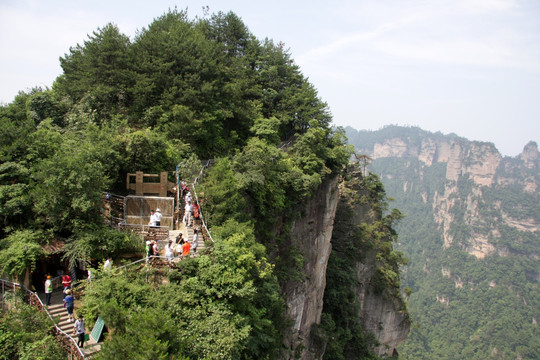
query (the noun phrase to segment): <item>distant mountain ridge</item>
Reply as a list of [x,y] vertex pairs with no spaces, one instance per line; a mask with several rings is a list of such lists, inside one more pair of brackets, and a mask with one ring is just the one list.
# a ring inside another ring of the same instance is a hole
[[[540,244],[540,154],[536,142],[528,143],[521,154],[515,157],[503,157],[492,143],[471,141],[453,134],[430,133],[415,127],[388,126],[378,131],[358,131],[346,127],[346,134],[357,153],[369,156],[373,161],[367,168],[381,177],[388,195],[395,198],[394,206],[406,214],[399,227],[399,248],[411,259],[405,271],[405,283],[414,290],[409,300],[413,321],[419,325],[402,348],[401,355],[408,359],[429,358],[461,359],[512,358],[531,359],[540,358],[536,344],[540,345],[540,334],[537,323],[540,316]],[[504,321],[496,315],[515,304],[514,314]],[[457,330],[459,320],[460,334],[450,338],[445,334]],[[468,311],[477,311],[477,315],[469,316],[466,322],[462,319]],[[507,336],[504,329],[516,328],[513,335]],[[439,357],[432,357],[441,348],[447,350]],[[470,338],[479,338],[481,342],[471,343]],[[473,349],[476,357],[469,356]],[[486,302],[494,302],[487,307]]]
[[[421,167],[430,167],[437,163],[445,164],[445,179],[449,182],[456,182],[466,178],[471,179],[475,186],[500,186],[504,187],[513,186],[521,187],[524,193],[537,194],[539,187],[540,155],[537,144],[533,142],[528,143],[521,154],[514,158],[502,156],[492,143],[470,141],[453,135],[445,136],[439,133],[433,134],[417,128],[403,128],[395,126],[391,126],[380,130],[383,135],[386,131],[391,137],[375,141],[366,141],[370,147],[365,146],[362,137],[368,137],[369,132],[358,132],[359,136],[352,136],[357,152],[364,153],[374,160],[390,158],[413,159],[420,161]],[[453,237],[447,232],[448,226],[445,214],[449,208],[444,209],[445,204],[450,204],[449,197],[453,194],[455,189],[448,185],[443,192],[436,192],[433,205],[435,216],[439,224],[443,226],[446,246],[452,243]],[[502,223],[523,231],[534,232],[540,230],[540,222],[536,219],[529,217],[514,218],[504,209],[504,205],[500,203]],[[480,234],[476,240],[478,247],[471,249],[473,255],[482,258],[486,255],[485,251],[493,251],[493,248]],[[473,217],[478,214],[473,207],[479,205],[471,199],[468,208],[469,214]],[[402,136],[397,135],[395,131],[404,131]],[[353,128],[347,128],[349,135]]]

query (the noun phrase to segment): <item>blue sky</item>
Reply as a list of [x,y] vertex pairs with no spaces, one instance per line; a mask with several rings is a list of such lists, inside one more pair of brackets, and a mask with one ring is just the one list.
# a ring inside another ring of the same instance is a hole
[[252,33],[260,39],[267,37],[284,43],[303,72],[318,90],[321,98],[328,103],[336,125],[375,130],[389,124],[413,125],[429,131],[455,134],[474,140],[493,142],[503,155],[514,156],[521,152],[525,144],[531,140],[540,143],[540,0],[415,0],[253,1],[238,0],[220,1],[124,1],[0,0],[0,103],[10,103],[19,90],[25,91],[35,86],[50,86],[61,71],[58,58],[69,51],[69,47],[83,42],[92,31],[110,22],[117,25],[123,33],[133,38],[137,30],[145,27],[170,8],[188,9],[189,17],[202,16],[202,6],[209,6],[211,12],[232,11],[241,17]]

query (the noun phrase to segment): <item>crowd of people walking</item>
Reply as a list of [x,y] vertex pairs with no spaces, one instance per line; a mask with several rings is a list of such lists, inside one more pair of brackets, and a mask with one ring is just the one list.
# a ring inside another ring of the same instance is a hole
[[[86,338],[85,323],[83,316],[79,313],[78,319],[75,321],[74,308],[75,298],[72,287],[72,280],[70,274],[65,274],[61,276],[63,301],[62,299],[63,306],[66,310],[67,314],[67,322],[73,323],[73,333],[78,336],[77,344],[80,348],[84,348],[84,343]],[[54,286],[52,277],[49,273],[46,277],[44,286],[45,294],[45,306],[49,307],[51,304],[51,298],[54,290]],[[110,261],[109,257],[108,261]]]
[[[176,257],[181,259],[196,255],[199,244],[199,239],[200,229],[198,228],[200,217],[200,208],[197,202],[193,201],[193,197],[189,189],[183,181],[182,186],[182,196],[181,198],[184,203],[182,220],[183,230],[174,240],[169,240],[163,249],[162,248],[165,257],[170,264]],[[154,256],[159,256],[162,252],[160,248],[158,240],[146,240],[146,254],[147,262]],[[162,213],[159,207],[155,210],[150,210],[149,228],[161,226]],[[189,241],[188,228],[193,228],[193,238]]]

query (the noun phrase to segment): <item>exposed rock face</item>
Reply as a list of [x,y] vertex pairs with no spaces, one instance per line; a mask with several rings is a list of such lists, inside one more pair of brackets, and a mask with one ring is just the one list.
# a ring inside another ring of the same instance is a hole
[[454,143],[451,147],[449,154],[447,158],[447,162],[446,179],[454,181],[457,181],[462,174],[462,170],[463,156],[462,148],[459,143]]
[[374,147],[372,157],[374,159],[378,158],[393,157],[403,157],[408,153],[408,149],[407,144],[402,139],[398,138],[394,138],[386,141],[382,144],[377,143]]
[[[306,205],[302,216],[293,222],[290,232],[291,245],[302,253],[304,261],[302,269],[303,278],[299,280],[289,280],[282,288],[288,307],[287,315],[293,320],[292,332],[287,335],[285,341],[290,351],[287,355],[287,359],[322,359],[326,346],[315,341],[311,333],[313,326],[320,324],[326,280],[326,272],[328,261],[332,247],[331,242],[338,241],[340,236],[352,236],[359,223],[372,221],[376,215],[372,209],[373,204],[368,202],[361,203],[357,202],[349,216],[336,219],[337,207],[349,203],[352,197],[359,198],[358,189],[346,188],[340,183],[338,191],[338,179],[334,178],[324,182],[319,188],[316,194]],[[363,260],[357,264],[359,284],[355,291],[362,310],[357,319],[367,332],[373,332],[381,345],[375,351],[380,355],[392,353],[397,345],[406,339],[410,326],[408,315],[398,311],[404,306],[401,302],[385,293],[377,295],[369,284],[375,272],[376,252],[362,255]],[[353,176],[361,178],[360,169]],[[335,219],[341,224],[337,229],[334,224]]]
[[[430,166],[437,162],[443,162],[447,164],[446,175],[447,180],[457,181],[462,175],[468,175],[479,185],[491,185],[494,180],[496,172],[502,157],[492,144],[488,143],[474,142],[466,144],[459,140],[449,141],[445,140],[437,141],[431,138],[423,139],[420,148],[414,144],[409,144],[405,140],[398,138],[394,138],[383,141],[383,143],[376,143],[372,149],[365,149],[373,159],[377,159],[391,157],[397,157],[401,158],[410,157],[417,158],[428,166]],[[538,161],[539,155],[534,143],[528,145],[522,156],[525,162],[529,164],[533,164]]]
[[376,294],[373,288],[370,284],[370,279],[374,276],[375,268],[375,253],[367,255],[365,262],[359,263],[357,268],[360,284],[356,291],[358,299],[361,305],[360,321],[365,331],[373,333],[380,344],[374,351],[379,356],[385,355],[392,356],[397,346],[406,340],[408,334],[410,329],[410,320],[408,314],[400,310],[403,306],[400,299],[394,298],[386,294]]
[[538,145],[534,142],[529,142],[524,148],[523,152],[519,155],[519,159],[523,160],[525,167],[532,169],[538,168],[538,167],[540,163],[540,154],[538,150]]
[[[439,225],[443,235],[443,242],[445,247],[451,246],[455,240],[455,235],[451,230],[451,225],[460,220],[472,230],[468,239],[460,244],[466,251],[480,259],[495,252],[506,254],[508,249],[498,249],[489,242],[490,238],[499,238],[498,230],[487,224],[482,223],[478,215],[478,208],[485,206],[482,202],[484,187],[503,186],[519,186],[527,193],[535,194],[540,187],[538,173],[540,169],[540,153],[535,142],[528,143],[517,159],[521,160],[521,164],[510,158],[503,158],[493,144],[489,143],[470,141],[456,137],[445,137],[424,132],[421,141],[406,135],[402,137],[393,136],[374,144],[372,148],[358,149],[374,159],[391,157],[417,159],[428,167],[438,163],[446,164],[445,177],[447,181],[443,191],[436,191],[432,199],[423,198],[424,202],[431,201],[435,220]],[[505,213],[504,209],[496,208],[492,209],[500,214],[501,223],[521,231],[534,232],[540,230],[540,224],[530,217],[513,218]],[[463,179],[470,179],[474,184],[468,197],[462,200],[459,196],[457,182]],[[464,219],[456,219],[453,210],[457,207],[463,207]],[[404,192],[408,190],[404,182]]]
[[293,222],[290,234],[290,241],[295,248],[301,251],[304,258],[302,273],[306,276],[300,281],[290,280],[283,289],[288,307],[287,314],[293,321],[292,333],[287,338],[288,345],[292,351],[291,358],[302,359],[317,359],[322,358],[321,348],[311,343],[310,331],[313,325],[320,323],[323,304],[324,291],[326,284],[326,269],[331,249],[331,240],[338,198],[338,181],[337,177],[323,183],[319,188],[315,197],[310,200],[305,208],[305,215]]
[[[406,311],[402,311],[404,305],[399,293],[399,289],[391,289],[378,293],[372,284],[377,268],[377,250],[369,250],[366,254],[361,254],[360,259],[356,262],[356,266],[358,284],[354,290],[360,306],[359,322],[365,331],[373,333],[380,345],[373,350],[378,355],[393,355],[396,347],[405,340],[409,332],[410,320]],[[359,226],[363,223],[371,223],[381,218],[380,211],[374,211],[372,203],[358,200],[363,195],[359,185],[362,177],[359,169],[349,168],[348,175],[354,180],[340,185],[340,197],[332,241],[336,248],[343,247],[341,243],[354,236]]]

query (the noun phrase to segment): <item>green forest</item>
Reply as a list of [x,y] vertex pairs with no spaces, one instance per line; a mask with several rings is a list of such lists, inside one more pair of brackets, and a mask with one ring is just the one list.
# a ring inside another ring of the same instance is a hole
[[[352,155],[342,129],[332,128],[330,111],[281,43],[256,39],[235,13],[219,13],[191,20],[185,11],[169,10],[130,39],[111,23],[99,28],[59,58],[62,71],[50,88],[36,88],[18,94],[12,102],[0,107],[0,273],[21,281],[45,255],[43,246],[60,239],[64,242],[63,259],[73,264],[93,260],[101,263],[109,256],[116,258],[123,253],[144,252],[139,238],[106,227],[99,208],[103,193],[124,194],[126,174],[138,171],[153,173],[174,171],[176,165],[214,159],[215,163],[205,173],[200,192],[204,193],[205,211],[215,241],[210,252],[180,263],[180,268],[167,274],[163,285],[158,272],[122,272],[115,276],[95,269],[95,279],[85,289],[83,306],[79,310],[92,326],[99,312],[110,330],[98,359],[275,359],[287,356],[281,340],[291,324],[284,314],[285,304],[279,288],[284,281],[301,277],[302,255],[286,244],[288,226],[300,215],[297,209],[311,197],[324,180],[341,173]],[[0,359],[37,358],[38,348],[29,335],[33,332],[47,333],[46,319],[32,320],[26,308],[15,312],[3,312],[0,321]],[[353,337],[358,356],[376,358],[369,350],[374,340],[357,330]],[[41,359],[58,359],[58,349],[51,345],[39,355]],[[385,193],[380,185],[374,198],[379,198]],[[330,339],[321,327],[320,339]]]
[[[399,347],[400,359],[540,359],[540,330],[537,323],[540,316],[540,266],[538,260],[540,249],[539,231],[527,232],[507,225],[503,220],[506,216],[516,219],[540,221],[539,192],[524,192],[523,181],[533,179],[539,184],[540,177],[537,170],[525,167],[519,158],[502,158],[495,178],[512,179],[502,184],[495,183],[491,186],[478,186],[468,176],[463,176],[456,182],[446,180],[446,162],[434,162],[430,167],[413,156],[374,159],[368,169],[380,175],[389,196],[395,199],[394,205],[403,212],[404,217],[396,228],[399,235],[398,249],[410,260],[402,275],[402,285],[412,290],[408,300],[413,325],[407,341]],[[390,126],[376,132],[358,131],[347,128],[347,135],[356,148],[371,149],[363,144],[384,143],[386,139],[399,138],[412,147],[419,147],[423,139],[458,141],[466,147],[468,140],[452,135],[433,134],[419,129]],[[448,231],[454,240],[450,247],[444,247],[441,226],[434,220],[434,198],[444,193],[447,188],[455,189],[451,196],[452,206],[449,214],[453,219]],[[484,234],[497,250],[481,259],[468,253],[472,234]],[[478,200],[477,214],[471,215],[468,204]]]

